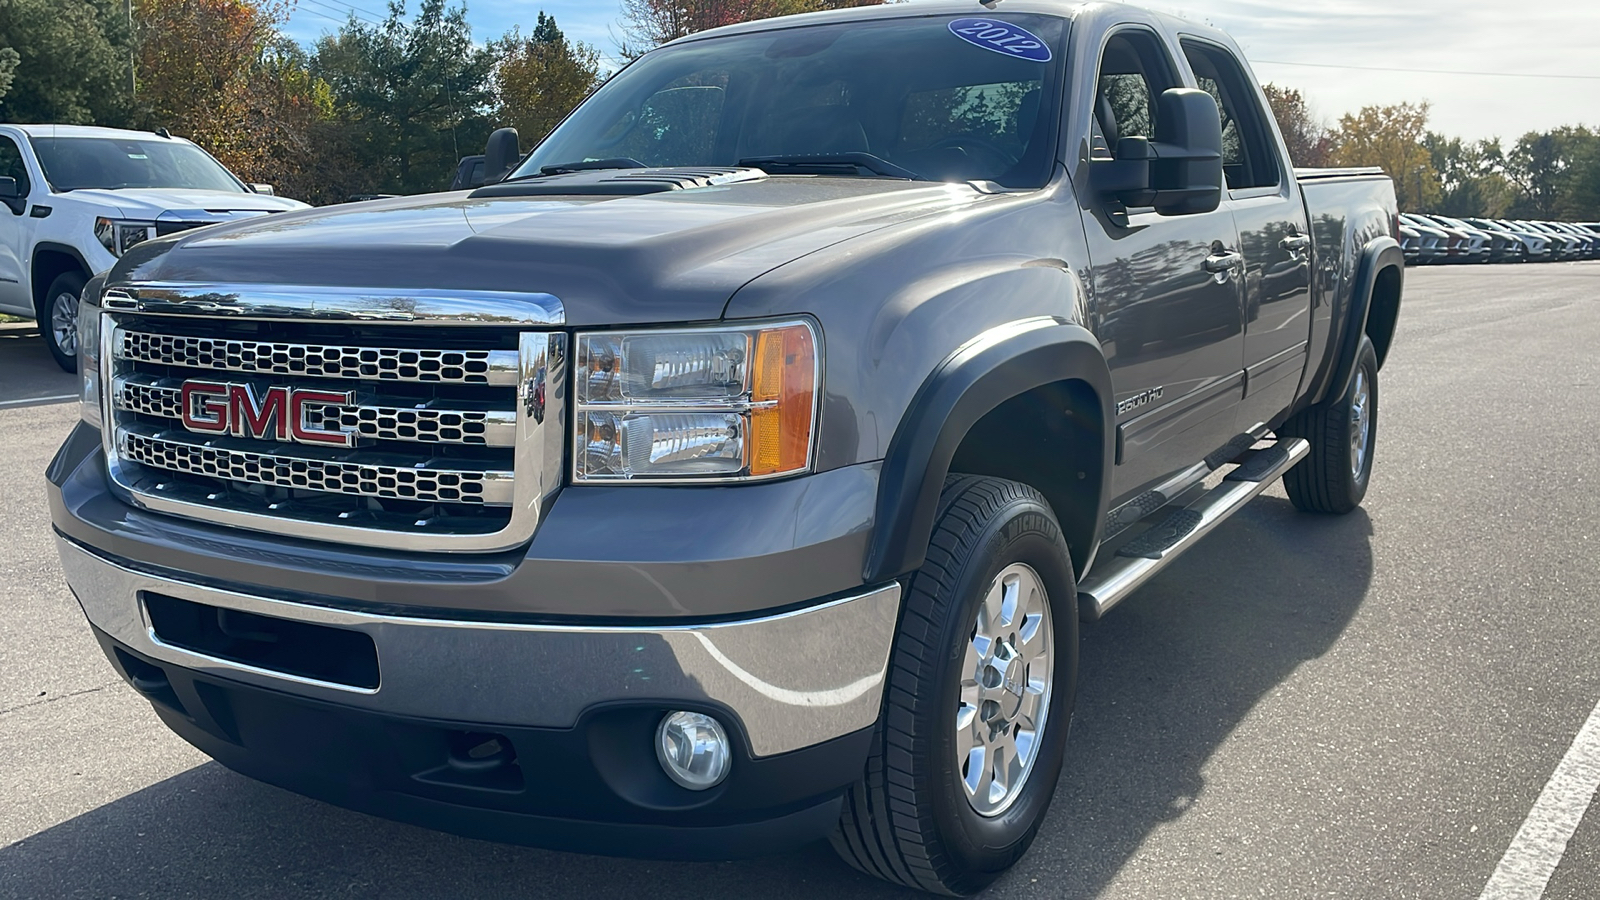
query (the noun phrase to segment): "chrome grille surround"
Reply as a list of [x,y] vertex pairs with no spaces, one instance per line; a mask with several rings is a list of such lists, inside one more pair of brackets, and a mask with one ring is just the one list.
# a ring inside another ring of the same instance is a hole
[[[564,323],[559,301],[547,294],[423,291],[414,296],[367,289],[131,284],[111,287],[102,297],[102,321],[103,445],[113,489],[130,504],[157,512],[287,536],[398,550],[487,552],[513,548],[531,539],[545,505],[560,487],[564,453],[566,336],[549,328]],[[233,373],[226,381],[352,391],[350,405],[306,403],[305,420],[310,427],[354,432],[360,445],[350,450],[190,432],[181,424],[181,383]],[[359,327],[366,336],[359,342],[277,341],[276,332],[328,325]],[[457,345],[483,337],[483,349],[421,349],[431,332],[406,328],[415,325],[451,328]],[[204,332],[264,322],[284,323],[254,342]],[[411,392],[450,391],[424,403],[383,393],[399,382],[414,382]],[[400,346],[387,346],[371,334],[388,335]],[[518,349],[502,349],[511,333]]]

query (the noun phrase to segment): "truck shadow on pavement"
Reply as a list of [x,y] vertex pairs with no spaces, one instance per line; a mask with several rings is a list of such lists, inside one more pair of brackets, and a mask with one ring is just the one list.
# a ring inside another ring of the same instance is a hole
[[[1363,602],[1372,574],[1371,523],[1364,511],[1340,518],[1302,515],[1280,497],[1264,495],[1097,625],[1084,626],[1078,707],[1066,766],[1051,814],[1028,856],[984,896],[1094,897],[1106,889],[1155,829],[1204,805],[1205,765],[1253,709],[1302,665],[1331,649]],[[0,850],[0,897],[251,897],[430,898],[911,897],[847,868],[824,844],[761,860],[713,864],[604,859],[465,840],[344,811],[248,780],[213,763],[197,767]],[[1190,862],[1222,851],[1209,846],[1184,848]]]

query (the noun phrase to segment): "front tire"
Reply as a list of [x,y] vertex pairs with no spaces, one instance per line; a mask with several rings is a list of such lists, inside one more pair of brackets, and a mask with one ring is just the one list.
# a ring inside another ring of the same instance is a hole
[[86,281],[78,272],[66,272],[55,278],[36,308],[39,329],[53,358],[67,372],[76,373],[79,342],[77,326],[78,306]]
[[1075,693],[1077,661],[1077,600],[1070,556],[1058,523],[1044,498],[1027,485],[987,477],[951,476],[944,485],[934,532],[924,565],[908,578],[902,617],[890,662],[883,709],[863,778],[849,790],[832,845],[855,868],[893,883],[944,894],[965,895],[982,889],[1015,863],[1033,841],[1051,801],[1060,772]]
[[1279,435],[1305,438],[1310,444],[1309,455],[1283,476],[1285,488],[1292,503],[1302,511],[1338,514],[1350,513],[1362,503],[1370,480],[1377,432],[1378,393],[1376,354],[1370,339],[1363,335],[1357,354],[1355,370],[1344,394],[1299,413],[1279,430]]

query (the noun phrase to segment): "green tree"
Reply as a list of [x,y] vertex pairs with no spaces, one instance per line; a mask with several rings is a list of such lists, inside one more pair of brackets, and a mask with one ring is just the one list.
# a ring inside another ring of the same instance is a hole
[[344,125],[336,139],[345,142],[345,152],[362,168],[368,190],[411,194],[443,188],[462,154],[478,151],[491,129],[493,51],[474,45],[463,7],[446,9],[444,0],[423,0],[413,21],[407,22],[404,2],[391,2],[386,22],[376,26],[352,19],[335,34],[317,42],[310,73],[328,83],[336,100],[336,114]]
[[569,41],[557,26],[555,18],[540,11],[534,31],[525,39],[515,29],[492,47],[501,56],[494,81],[500,104],[500,121],[516,127],[524,140],[539,141],[600,82],[600,57],[596,48],[581,42]]
[[0,120],[73,124],[125,125],[130,122],[129,67],[129,31],[121,3],[116,0],[0,0],[0,81],[9,71],[11,83],[0,99]]
[[1503,215],[1513,199],[1514,192],[1504,173],[1504,156],[1497,138],[1473,142],[1429,132],[1422,141],[1430,155],[1431,163],[1439,179],[1440,197],[1433,211],[1452,216],[1497,218]]
[[1423,144],[1430,106],[1425,101],[1417,104],[1405,103],[1389,106],[1367,106],[1358,113],[1342,115],[1334,138],[1333,161],[1338,166],[1380,166],[1395,182],[1400,208],[1405,211],[1426,211],[1439,201],[1441,193],[1438,175],[1434,168],[1431,154]]
[[1591,219],[1600,217],[1600,134],[1583,126],[1565,126],[1543,133],[1529,133],[1520,138],[1507,155],[1505,168],[1508,176],[1517,189],[1517,197],[1511,212],[1520,217],[1544,219]]
[[11,47],[0,47],[0,100],[4,99],[5,94],[9,91],[14,79],[15,69],[21,57]]

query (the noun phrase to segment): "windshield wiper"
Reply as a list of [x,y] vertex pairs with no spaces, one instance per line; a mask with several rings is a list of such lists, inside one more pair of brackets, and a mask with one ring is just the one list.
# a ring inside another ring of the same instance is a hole
[[861,170],[878,176],[921,181],[927,178],[870,153],[856,151],[838,153],[771,155],[739,159],[738,166],[759,168],[772,174],[859,175]]

